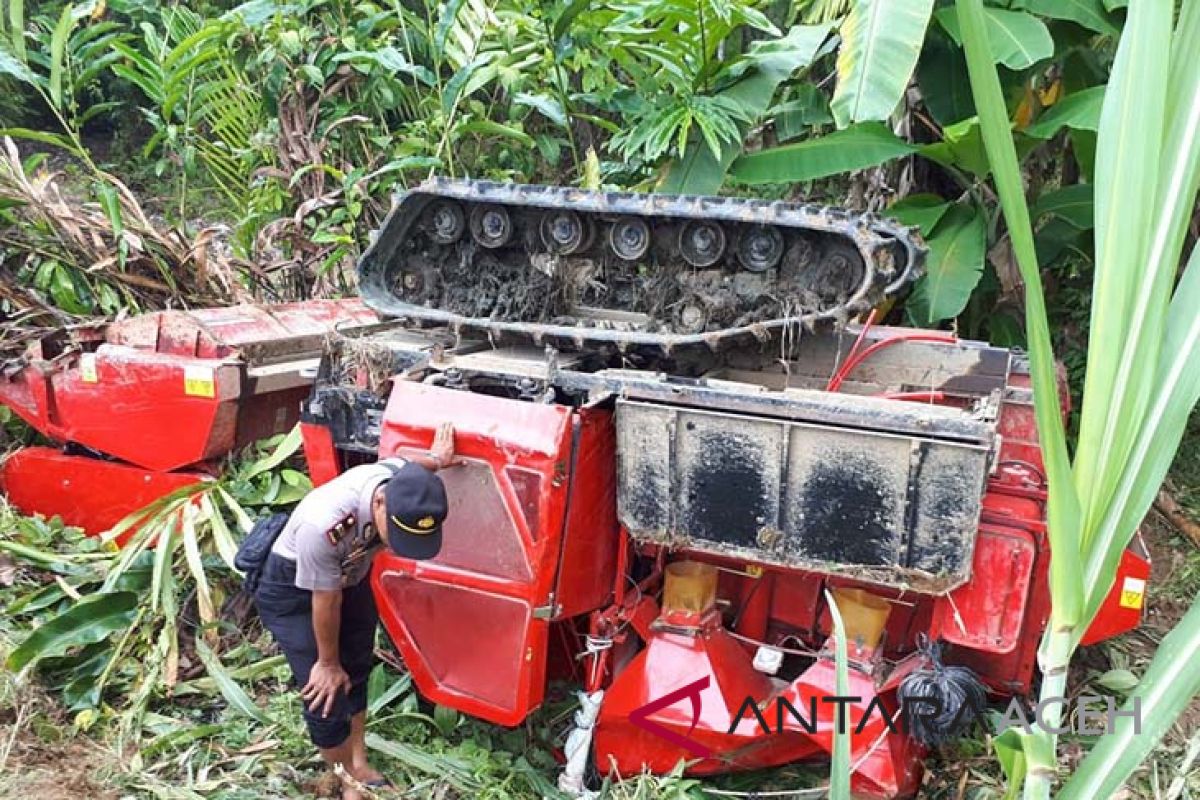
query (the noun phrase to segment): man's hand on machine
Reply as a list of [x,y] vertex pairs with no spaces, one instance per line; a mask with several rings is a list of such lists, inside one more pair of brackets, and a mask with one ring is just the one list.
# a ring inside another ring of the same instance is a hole
[[462,464],[462,459],[455,456],[454,430],[453,425],[448,422],[440,426],[435,434],[429,455],[436,465],[435,469],[439,469]]
[[311,712],[327,717],[333,709],[339,692],[349,692],[351,685],[350,678],[339,662],[330,663],[317,661],[311,669],[308,681],[301,691],[301,697]]

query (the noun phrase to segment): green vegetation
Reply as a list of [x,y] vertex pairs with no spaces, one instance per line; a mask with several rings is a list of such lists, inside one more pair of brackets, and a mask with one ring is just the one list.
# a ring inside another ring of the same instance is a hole
[[[1200,2],[1105,0],[629,0],[601,5],[573,0],[206,0],[200,3],[0,1],[0,357],[50,326],[171,305],[302,298],[352,292],[352,265],[396,192],[433,174],[683,193],[735,193],[830,202],[883,211],[920,228],[931,249],[927,275],[888,319],[1030,349],[1051,487],[1054,615],[1042,650],[1043,696],[1063,695],[1087,681],[1140,696],[1153,730],[1104,738],[1059,791],[1064,798],[1106,797],[1128,778],[1140,797],[1185,797],[1196,790],[1196,731],[1194,654],[1200,647],[1200,606],[1194,606],[1200,560],[1189,544],[1159,532],[1163,552],[1182,551],[1154,598],[1180,625],[1149,651],[1126,640],[1071,658],[1110,581],[1119,554],[1146,514],[1182,440],[1173,493],[1187,515],[1200,507],[1199,432],[1186,428],[1200,392],[1200,274],[1193,245],[1200,164]],[[110,779],[126,790],[161,797],[288,796],[287,768],[307,754],[297,720],[278,693],[286,669],[263,653],[262,631],[238,627],[229,566],[235,528],[246,526],[246,509],[293,503],[305,486],[288,438],[230,464],[225,477],[151,508],[128,548],[117,554],[58,525],[5,512],[0,524],[0,648],[14,670],[30,666],[54,701],[7,677],[2,703],[13,724],[1,768],[24,730],[45,741],[81,730],[115,745]],[[380,672],[371,694],[380,711],[373,745],[418,793],[536,797],[552,793],[550,748],[570,716],[569,694],[519,731],[502,732],[420,704],[405,682]],[[964,743],[945,763],[964,766],[962,786],[931,786],[931,796],[1048,798],[1065,762],[1074,769],[1081,742],[1018,736]],[[613,797],[699,796],[699,783],[672,776],[605,787]],[[808,780],[793,769],[719,782],[728,792],[793,787]],[[1051,353],[1067,364],[1076,416],[1062,429]],[[1192,718],[1151,751],[1181,713]]]

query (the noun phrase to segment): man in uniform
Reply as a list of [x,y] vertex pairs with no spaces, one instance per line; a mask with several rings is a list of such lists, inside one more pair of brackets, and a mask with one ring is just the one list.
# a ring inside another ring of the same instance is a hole
[[[401,557],[426,560],[437,555],[441,545],[441,525],[448,511],[445,490],[436,472],[455,463],[453,429],[448,423],[438,430],[428,456],[389,459],[355,467],[309,493],[297,506],[268,555],[254,599],[261,617],[285,654],[304,703],[303,714],[311,739],[330,768],[338,764],[359,783],[385,787],[387,781],[369,765],[364,742],[368,677],[374,665],[374,643],[378,617],[368,577],[374,555],[385,546]],[[362,794],[348,784],[343,787],[342,800],[360,800]]]

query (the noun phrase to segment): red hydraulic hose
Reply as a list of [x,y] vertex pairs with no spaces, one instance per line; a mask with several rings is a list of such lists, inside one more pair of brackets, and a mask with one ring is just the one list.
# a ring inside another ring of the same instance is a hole
[[957,337],[948,333],[920,332],[915,331],[899,334],[876,342],[860,352],[854,354],[848,358],[830,380],[826,388],[827,391],[838,391],[842,383],[852,371],[877,352],[892,345],[902,342],[911,342],[920,341],[946,343],[953,343],[957,341]]

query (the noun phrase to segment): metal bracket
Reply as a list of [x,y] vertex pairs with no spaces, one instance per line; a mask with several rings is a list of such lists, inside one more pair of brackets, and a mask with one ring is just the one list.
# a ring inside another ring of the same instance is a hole
[[549,596],[546,604],[541,606],[533,607],[531,615],[533,619],[541,619],[548,620],[553,619],[560,615],[562,611],[562,605],[555,602],[555,594],[552,592]]

